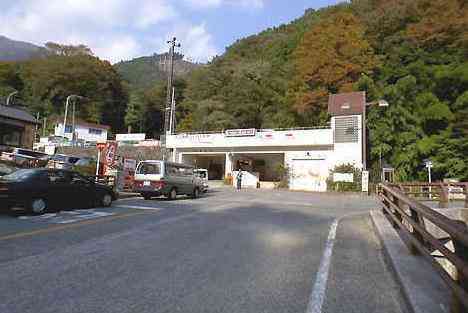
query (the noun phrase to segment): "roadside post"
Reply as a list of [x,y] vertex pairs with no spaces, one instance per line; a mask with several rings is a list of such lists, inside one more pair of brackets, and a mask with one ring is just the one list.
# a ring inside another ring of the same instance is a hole
[[363,170],[362,173],[362,192],[365,192],[367,195],[369,191],[369,171],[365,170]]

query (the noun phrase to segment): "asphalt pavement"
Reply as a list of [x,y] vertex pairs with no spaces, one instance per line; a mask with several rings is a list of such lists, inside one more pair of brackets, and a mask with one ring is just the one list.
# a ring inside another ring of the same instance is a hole
[[[0,312],[12,313],[73,312],[256,312],[389,312],[406,312],[398,289],[382,258],[381,249],[369,221],[369,211],[378,207],[378,203],[374,198],[353,194],[342,195],[260,190],[246,190],[239,192],[229,189],[217,189],[198,199],[180,198],[174,201],[155,199],[147,201],[137,197],[119,200],[110,208],[58,212],[39,217],[3,213],[0,217]],[[331,237],[333,225],[337,226],[335,237]],[[330,250],[330,258],[325,257]]]

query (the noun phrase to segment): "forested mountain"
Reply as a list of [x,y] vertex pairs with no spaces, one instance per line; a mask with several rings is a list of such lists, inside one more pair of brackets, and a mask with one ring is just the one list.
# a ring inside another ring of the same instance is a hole
[[30,43],[20,41],[16,41],[0,35],[0,61],[19,61],[28,60],[32,58],[41,57],[46,55],[46,48],[37,46]]
[[[269,128],[323,125],[328,122],[327,107],[328,94],[356,90],[366,91],[368,102],[384,99],[391,105],[387,108],[369,107],[368,120],[371,166],[377,174],[380,156],[396,169],[397,178],[401,180],[426,180],[423,159],[430,158],[434,164],[434,179],[451,178],[468,179],[468,3],[464,0],[355,0],[316,11],[310,9],[299,19],[238,41],[208,64],[194,68],[180,60],[184,75],[179,75],[175,81],[178,131],[215,130],[230,128]],[[129,128],[157,137],[161,133],[162,113],[166,99],[166,82],[161,70],[161,58],[145,57],[113,66],[94,57],[85,46],[72,47],[48,45],[51,55],[45,59],[16,63],[0,63],[0,92],[2,96],[14,89],[21,91],[15,101],[21,101],[31,109],[47,115],[61,113],[67,95],[75,93],[88,97],[79,106],[79,117],[112,125],[114,133]]]
[[196,70],[189,76],[178,115],[180,130],[207,130],[243,127],[285,127],[323,125],[328,120],[326,106],[329,93],[363,90],[367,92],[368,102],[384,98],[391,105],[387,108],[370,107],[368,114],[371,164],[377,174],[379,156],[396,168],[397,177],[402,180],[427,179],[423,165],[423,159],[430,158],[434,161],[435,178],[453,177],[468,180],[468,4],[462,0],[356,0],[316,11],[309,10],[301,19],[241,40],[229,47],[224,55],[215,59],[207,66]]
[[47,56],[20,62],[0,62],[0,104],[6,95],[15,90],[19,92],[12,102],[17,105],[24,105],[34,114],[38,113],[49,118],[63,114],[66,100],[69,95],[78,95],[86,98],[77,102],[77,113],[78,117],[97,123],[111,125],[114,131],[125,129],[124,118],[128,96],[128,88],[122,81],[120,76],[109,62],[100,60],[92,55],[91,49],[83,45],[73,46],[47,43]]
[[[167,74],[169,71],[169,59],[168,52],[164,54],[155,54],[152,56],[139,57],[128,61],[124,61],[114,64],[114,66],[121,75],[123,79],[127,81],[134,89],[145,89],[150,87],[157,82],[164,81],[167,79]],[[178,78],[185,75],[195,68],[201,65],[184,60],[183,54],[175,54],[174,73]]]

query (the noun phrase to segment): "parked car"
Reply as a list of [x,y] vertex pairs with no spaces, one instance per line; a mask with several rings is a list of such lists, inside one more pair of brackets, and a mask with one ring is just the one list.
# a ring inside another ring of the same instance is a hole
[[208,191],[208,171],[207,169],[203,169],[199,168],[194,170],[194,175],[200,179],[200,183],[202,187],[202,192],[205,193]]
[[0,178],[0,206],[9,208],[18,206],[26,209],[34,214],[40,214],[44,213],[50,209],[73,208],[87,208],[95,206],[110,206],[117,197],[113,190],[109,187],[95,182],[73,171],[54,169],[40,168],[42,169],[22,169]]
[[2,160],[11,162],[15,164],[20,167],[44,167],[49,160],[50,156],[44,153],[37,151],[27,149],[19,148],[14,148],[12,152],[4,152],[0,155]]
[[95,165],[96,161],[94,158],[88,157],[82,157],[73,165],[76,166],[86,166]]
[[49,163],[48,161],[47,167],[51,168],[62,169],[72,169],[72,168],[80,159],[79,157],[66,155],[64,154],[56,154],[51,157]]
[[19,169],[17,168],[7,164],[1,163],[0,164],[0,177],[10,174],[17,170]]
[[141,161],[137,166],[135,174],[134,187],[134,191],[140,193],[146,201],[153,197],[165,195],[168,199],[175,199],[179,195],[188,195],[194,198],[198,198],[202,188],[200,180],[195,177],[192,166],[188,165],[164,161],[154,160],[147,161]]

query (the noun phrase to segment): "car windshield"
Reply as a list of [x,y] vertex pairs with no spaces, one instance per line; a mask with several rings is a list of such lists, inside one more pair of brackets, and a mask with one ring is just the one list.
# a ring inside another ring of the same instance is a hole
[[92,159],[84,158],[80,159],[73,163],[78,166],[85,166],[90,165],[93,161]]
[[61,155],[54,155],[52,159],[55,161],[60,162],[67,162],[67,156]]
[[9,174],[2,177],[3,180],[14,181],[24,181],[36,175],[37,174],[37,170],[33,169],[22,169]]
[[137,173],[137,174],[150,175],[157,175],[161,174],[161,167],[160,163],[142,163],[138,166]]
[[202,178],[203,178],[203,179],[207,177],[207,172],[205,171],[194,171],[194,173],[197,177]]

